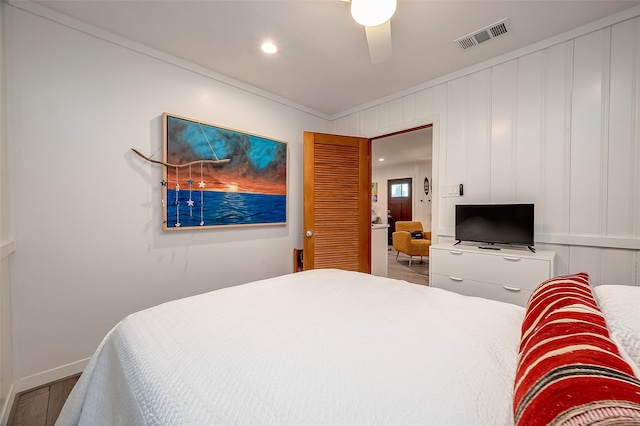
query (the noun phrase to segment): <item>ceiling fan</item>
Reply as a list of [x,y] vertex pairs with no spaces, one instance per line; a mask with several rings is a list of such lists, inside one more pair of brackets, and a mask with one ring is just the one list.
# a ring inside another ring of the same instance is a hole
[[356,22],[365,27],[366,34],[371,62],[374,64],[386,61],[392,56],[391,32],[390,19],[395,12],[397,5],[397,0],[350,0],[351,4],[351,12],[352,16]]

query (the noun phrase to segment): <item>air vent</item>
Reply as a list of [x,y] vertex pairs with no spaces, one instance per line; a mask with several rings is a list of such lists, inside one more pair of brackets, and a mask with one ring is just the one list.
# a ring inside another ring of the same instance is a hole
[[502,36],[511,32],[511,27],[509,19],[505,17],[505,19],[467,35],[454,41],[461,49],[466,50],[497,37]]

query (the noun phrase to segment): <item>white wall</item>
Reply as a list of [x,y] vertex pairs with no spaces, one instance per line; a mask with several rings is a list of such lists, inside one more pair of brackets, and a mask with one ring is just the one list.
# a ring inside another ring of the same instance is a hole
[[372,182],[378,182],[378,202],[372,203],[372,207],[381,219],[381,223],[388,223],[387,211],[388,197],[388,192],[387,181],[393,179],[412,178],[412,214],[413,220],[422,222],[423,228],[427,231],[431,229],[431,202],[432,194],[425,195],[423,182],[426,176],[431,182],[432,178],[431,162],[426,163],[401,164],[397,165],[377,167],[372,170]]
[[12,370],[12,348],[10,291],[10,260],[14,245],[9,229],[8,202],[9,186],[6,145],[5,120],[5,91],[4,68],[5,64],[4,53],[4,37],[3,24],[5,4],[0,2],[0,409],[4,410],[4,407],[9,405],[9,398],[14,380]]
[[[434,121],[434,194],[439,194],[443,185],[464,183],[465,195],[459,198],[433,197],[436,241],[452,240],[454,226],[454,205],[461,202],[534,202],[536,206],[536,247],[557,251],[557,274],[588,271],[594,284],[640,284],[640,28],[640,18],[622,20],[619,15],[614,22],[601,21],[541,44],[421,86],[375,105],[368,105],[335,120],[333,130],[350,134],[373,135],[386,133],[389,127],[399,130]],[[640,7],[627,12],[626,18],[640,15]]]
[[[11,5],[6,21],[8,151],[13,163],[15,251],[12,256],[12,285],[14,376],[24,388],[83,367],[82,361],[91,355],[106,332],[127,314],[166,301],[255,280],[291,272],[292,249],[302,245],[302,143],[304,130],[328,132],[328,120],[218,81],[202,69],[89,28],[67,20],[64,25],[48,19]],[[161,158],[161,115],[164,111],[288,142],[289,150],[289,198],[288,225],[161,232],[161,167],[137,158],[130,148]]]

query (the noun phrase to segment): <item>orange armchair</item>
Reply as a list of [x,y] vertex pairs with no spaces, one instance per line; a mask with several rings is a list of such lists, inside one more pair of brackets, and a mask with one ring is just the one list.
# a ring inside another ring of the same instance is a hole
[[[397,221],[395,224],[396,231],[392,233],[392,238],[393,248],[397,251],[396,260],[397,260],[400,252],[401,252],[409,256],[409,266],[411,266],[413,256],[420,256],[422,262],[422,256],[429,256],[429,248],[431,244],[431,232],[424,232],[423,227],[421,222],[405,221]],[[423,231],[423,239],[412,239],[410,231]]]

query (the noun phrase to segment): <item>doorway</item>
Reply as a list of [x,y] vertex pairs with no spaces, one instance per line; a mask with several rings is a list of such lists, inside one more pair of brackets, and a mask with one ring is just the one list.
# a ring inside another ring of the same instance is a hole
[[[436,171],[433,162],[434,143],[433,138],[434,133],[432,125],[426,125],[421,127],[386,135],[371,138],[372,144],[372,182],[378,185],[378,193],[372,204],[372,208],[380,223],[389,225],[390,233],[394,229],[388,218],[389,213],[387,203],[389,196],[388,181],[396,179],[412,178],[412,186],[410,193],[412,197],[411,217],[413,221],[421,221],[425,231],[432,231],[432,220],[435,214],[435,208],[432,204],[432,193],[430,189]],[[426,178],[429,183],[429,189],[423,184]]]
[[[371,205],[380,223],[388,225],[387,268],[387,277],[401,279],[418,284],[428,285],[428,257],[423,263],[415,262],[410,268],[406,257],[396,260],[396,252],[392,248],[392,238],[388,240],[395,228],[395,221],[402,219],[422,222],[424,231],[432,231],[437,213],[432,197],[431,187],[437,172],[437,164],[432,160],[437,152],[434,136],[438,136],[431,125],[427,125],[371,138],[372,152],[372,182],[378,186],[378,193]],[[399,200],[408,201],[408,197],[397,198],[390,196],[394,191],[391,185],[404,183],[408,186],[395,189],[402,194],[403,189],[411,195],[409,206],[405,209],[405,213],[392,211],[394,202]],[[429,182],[428,187],[424,182]]]
[[412,177],[399,179],[389,179],[387,187],[387,214],[389,227],[388,230],[388,245],[392,246],[392,234],[395,230],[395,225],[396,221],[412,221],[412,215],[413,206],[412,195]]

